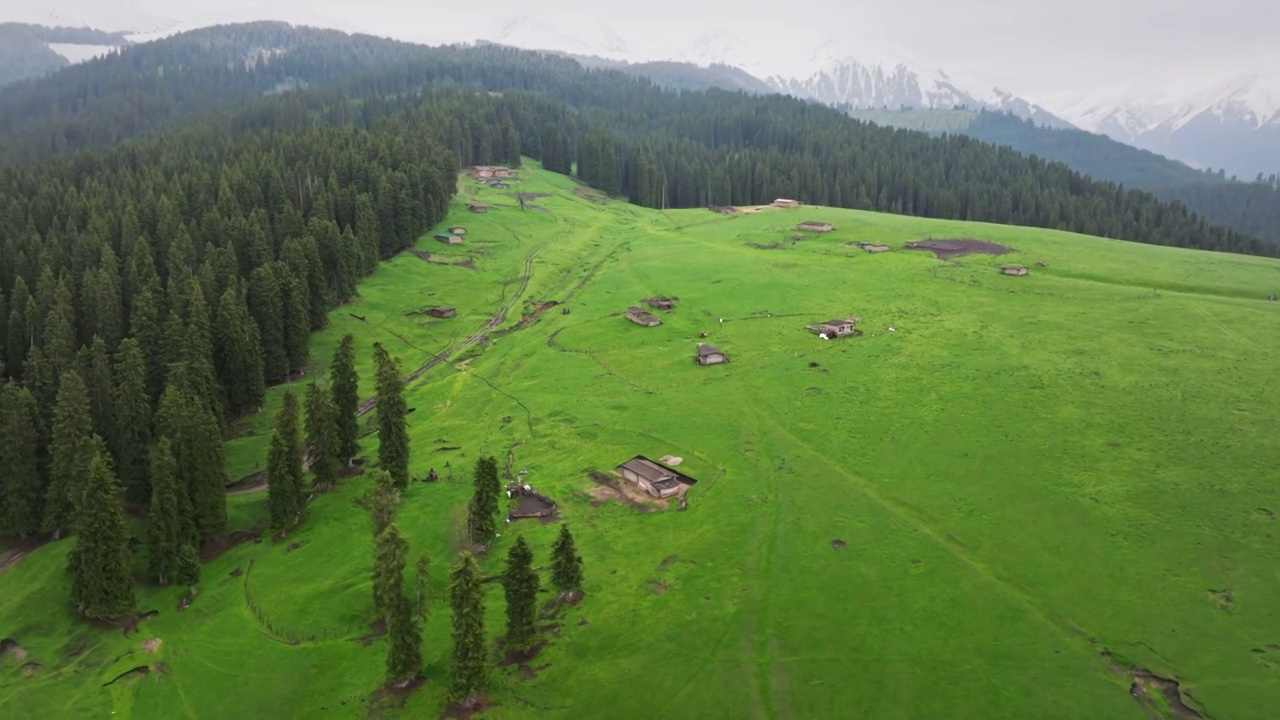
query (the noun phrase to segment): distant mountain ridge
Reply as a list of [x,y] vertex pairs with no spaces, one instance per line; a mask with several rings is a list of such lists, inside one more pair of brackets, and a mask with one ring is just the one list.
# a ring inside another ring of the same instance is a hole
[[1280,74],[1268,75],[1253,73],[1230,79],[1186,95],[1153,99],[1136,99],[1124,96],[1100,99],[1090,98],[1064,104],[1063,115],[1081,128],[1109,136],[1114,139],[1177,159],[1199,168],[1218,168],[1246,180],[1280,171]]

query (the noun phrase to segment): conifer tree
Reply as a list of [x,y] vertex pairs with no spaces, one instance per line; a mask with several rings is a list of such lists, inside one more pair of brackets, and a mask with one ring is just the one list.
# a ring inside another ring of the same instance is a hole
[[414,616],[412,606],[403,590],[403,578],[408,548],[396,525],[392,522],[377,538],[375,550],[375,566],[374,579],[375,605],[379,613],[386,621],[389,644],[386,666],[388,684],[395,684],[417,677],[421,671],[421,628]]
[[562,591],[581,591],[583,577],[582,560],[576,550],[574,540],[567,524],[561,526],[561,530],[553,547],[552,560],[553,564],[552,581],[556,588]]
[[119,498],[118,486],[106,452],[98,452],[89,464],[85,486],[84,498],[77,521],[76,545],[69,556],[69,569],[71,573],[71,600],[79,615],[92,618],[117,617],[131,611],[135,605],[127,527]]
[[133,297],[130,312],[130,335],[137,341],[145,363],[147,396],[151,398],[158,398],[164,389],[166,367],[165,336],[161,313],[158,305],[160,294],[157,288],[154,292],[151,287],[144,288],[140,294]]
[[37,454],[38,440],[35,401],[31,392],[11,379],[0,390],[0,437],[4,438],[0,446],[0,492],[0,535],[23,538],[40,530],[41,486]]
[[104,438],[113,437],[115,429],[115,416],[114,401],[115,387],[111,359],[106,342],[101,335],[95,335],[90,345],[85,348],[87,356],[84,369],[89,398],[93,432]]
[[507,625],[506,646],[515,651],[527,651],[532,647],[537,638],[536,619],[536,597],[539,586],[538,576],[532,568],[533,554],[522,535],[517,540],[508,553],[503,579],[506,604]]
[[477,461],[475,470],[473,495],[469,507],[469,525],[473,542],[480,543],[489,543],[495,532],[495,516],[498,511],[498,495],[500,488],[496,459],[492,456],[481,456]]
[[340,467],[336,410],[329,392],[313,382],[308,387],[306,399],[306,414],[305,418],[306,438],[306,454],[313,476],[313,487],[329,489],[336,483]]
[[248,306],[251,315],[260,332],[264,378],[269,382],[276,382],[288,373],[288,359],[286,353],[284,303],[280,281],[274,265],[257,266],[249,277]]
[[201,572],[201,566],[197,549],[195,543],[184,543],[179,551],[175,579],[178,584],[190,587],[199,584]]
[[169,382],[161,398],[156,415],[156,426],[170,438],[177,467],[180,541],[194,543],[215,537],[226,528],[226,477],[224,448],[218,422],[185,382],[188,376],[183,363],[176,363],[168,370]]
[[152,577],[161,585],[167,585],[175,576],[177,570],[180,550],[179,533],[179,516],[176,461],[173,456],[171,443],[167,437],[161,437],[151,450],[151,501],[147,524],[148,569]]
[[380,343],[375,343],[375,351],[377,402],[376,410],[379,439],[378,453],[380,466],[390,474],[396,487],[402,491],[406,489],[408,484],[409,444],[407,429],[407,409],[403,396],[403,383],[396,363]]
[[363,275],[371,274],[377,269],[381,256],[381,235],[378,223],[378,216],[373,203],[373,197],[366,192],[359,195],[356,203],[355,228],[362,250],[361,255],[363,262]]
[[58,388],[56,405],[54,409],[50,447],[50,484],[45,501],[44,530],[54,532],[56,537],[69,525],[74,522],[84,491],[85,474],[92,459],[90,440],[92,429],[88,396],[81,375],[75,369],[63,372]]
[[394,520],[396,511],[401,499],[400,491],[394,487],[394,482],[389,473],[381,469],[375,469],[366,473],[373,484],[372,492],[371,515],[373,534],[375,540]]
[[113,453],[117,460],[118,471],[128,499],[135,502],[142,502],[150,496],[149,470],[151,463],[148,457],[147,446],[151,438],[151,410],[146,372],[146,364],[140,344],[136,338],[125,338],[118,347],[115,369],[115,390],[114,395],[115,425],[111,433]]
[[268,458],[267,472],[270,525],[273,531],[287,530],[297,524],[301,510],[303,475],[302,464],[303,458],[298,429],[298,408],[295,396],[291,390],[285,393],[282,406],[276,417]]
[[451,574],[450,601],[452,612],[452,646],[448,693],[449,702],[463,706],[474,706],[487,686],[487,656],[484,617],[483,590],[475,557],[464,551]]
[[358,435],[359,429],[357,413],[359,404],[358,387],[358,377],[354,365],[355,360],[354,339],[350,333],[344,335],[334,356],[330,370],[330,380],[338,434],[338,456],[341,462],[349,466],[359,451]]
[[292,373],[306,366],[308,355],[308,339],[311,330],[309,316],[308,293],[305,277],[299,277],[282,263],[276,263],[277,275],[281,277],[285,351],[287,366],[287,372]]
[[251,318],[243,294],[239,291],[237,283],[232,283],[223,294],[219,304],[215,328],[217,368],[226,410],[233,417],[260,407],[265,396],[263,354],[258,327]]
[[192,279],[185,322],[178,330],[179,336],[180,360],[186,364],[187,383],[203,406],[218,423],[220,428],[225,409],[223,405],[213,359],[213,345],[210,312],[199,280]]

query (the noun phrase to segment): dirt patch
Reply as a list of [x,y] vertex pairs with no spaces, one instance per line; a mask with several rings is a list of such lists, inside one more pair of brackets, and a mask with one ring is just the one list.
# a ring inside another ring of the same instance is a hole
[[551,194],[547,193],[533,192],[518,192],[516,193],[503,193],[504,195],[518,200],[522,199],[527,201],[531,200],[535,200],[540,198],[551,197]]
[[565,591],[545,603],[539,615],[540,619],[545,620],[553,620],[559,617],[566,608],[575,606],[581,602],[584,598],[584,594],[580,591]]
[[12,658],[19,663],[27,657],[28,651],[21,646],[17,641],[11,638],[6,638],[0,641],[0,658]]
[[937,259],[946,260],[972,254],[984,254],[997,256],[1014,252],[1012,249],[992,242],[973,239],[952,239],[938,240],[928,239],[928,240],[908,242],[903,246],[909,249],[920,249],[932,251]]
[[830,543],[831,547],[836,550],[842,550],[846,548],[847,544],[844,540],[840,539],[833,539]]
[[747,246],[757,249],[766,250],[774,250],[783,249],[784,246],[780,243],[776,242],[771,244],[751,243],[746,243]]
[[575,196],[593,203],[600,204],[605,204],[608,199],[598,192],[582,187],[577,187],[572,191]]
[[666,500],[654,498],[643,492],[618,481],[615,476],[596,470],[587,473],[597,485],[588,491],[593,499],[590,504],[597,507],[607,501],[616,501],[642,512],[655,512],[660,508],[665,509],[669,506]]
[[433,452],[439,453],[442,452],[450,452],[462,449],[461,447],[457,446],[443,446],[443,447],[434,448]]
[[236,531],[224,536],[204,541],[200,548],[199,555],[202,562],[207,563],[215,559],[232,548],[251,541],[255,542],[261,542],[261,529],[255,526],[251,531]]
[[115,618],[95,618],[90,620],[91,624],[104,628],[118,628],[122,630],[124,635],[127,636],[137,631],[140,624],[155,617],[159,614],[157,610],[151,610],[141,613],[131,614]]
[[[1274,521],[1275,517],[1275,513],[1269,509],[1261,507],[1257,509],[1258,514],[1264,519],[1268,521]],[[4,568],[0,567],[0,571]]]
[[140,647],[145,652],[152,654],[156,652],[163,642],[163,640],[159,638],[152,638],[143,642]]
[[450,720],[469,720],[475,715],[485,712],[492,704],[487,697],[482,694],[468,698],[461,702],[448,706],[441,717]]
[[647,582],[654,595],[662,595],[671,588],[671,584],[661,581],[651,580]]
[[1157,693],[1162,696],[1164,701],[1173,717],[1182,718],[1200,718],[1204,717],[1201,713],[1186,704],[1179,683],[1174,680],[1158,676],[1146,670],[1140,669],[1133,672],[1133,681],[1129,693],[1148,709],[1161,716],[1160,709],[1153,701],[1152,694]]
[[363,646],[368,646],[377,638],[385,636],[387,632],[386,619],[380,618],[371,623],[369,627],[369,633],[361,637],[352,639],[353,642],[357,642]]
[[42,666],[40,663],[32,662],[24,665],[21,669],[21,673],[24,678],[29,678],[34,676]]
[[657,572],[664,572],[676,563],[679,559],[677,555],[673,554],[666,557],[656,568]]
[[748,208],[741,208],[740,210],[745,214],[755,214],[760,212],[764,210],[770,206],[756,206]]
[[531,313],[522,316],[521,320],[514,326],[513,330],[518,330],[526,328],[537,322],[542,314],[551,309],[559,305],[559,301],[547,301],[537,305]]
[[261,470],[234,482],[226,487],[227,496],[238,496],[250,494],[263,491],[267,488],[267,474],[265,470]]
[[1230,589],[1221,589],[1217,591],[1211,587],[1208,591],[1208,599],[1220,610],[1230,611],[1231,607],[1235,606],[1235,596],[1231,593]]
[[538,656],[549,643],[546,639],[525,650],[508,649],[501,660],[497,664],[502,667],[516,666],[521,679],[525,681],[535,679],[538,673],[551,665],[545,664],[539,667],[533,667],[528,663]]
[[401,710],[405,708],[409,696],[425,683],[425,678],[416,675],[416,677],[381,687],[370,696],[369,703],[370,715],[375,716],[386,710]]

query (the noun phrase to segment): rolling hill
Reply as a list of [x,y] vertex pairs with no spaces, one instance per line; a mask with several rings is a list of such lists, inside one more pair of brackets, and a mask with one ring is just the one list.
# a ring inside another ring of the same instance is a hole
[[[1146,246],[1030,228],[911,218],[821,207],[721,214],[695,209],[663,212],[627,205],[532,166],[520,171],[526,211],[508,193],[465,180],[443,225],[467,225],[466,242],[450,247],[425,237],[361,283],[358,300],[329,314],[329,327],[312,337],[310,376],[322,374],[341,335],[357,337],[362,397],[371,393],[370,345],[384,342],[407,372],[475,333],[484,337],[407,384],[413,478],[437,470],[441,483],[412,483],[398,519],[412,546],[431,555],[424,685],[404,696],[378,694],[386,643],[372,631],[366,479],[355,477],[313,501],[307,523],[282,540],[233,542],[205,564],[199,596],[179,611],[183,588],[140,588],[140,609],[158,611],[130,634],[73,623],[65,610],[67,540],[40,547],[0,572],[0,622],[7,639],[0,699],[10,716],[172,717],[172,713],[365,716],[373,708],[410,717],[440,712],[447,671],[449,619],[442,600],[476,457],[489,452],[557,502],[586,560],[586,599],[543,623],[550,642],[528,666],[493,669],[490,718],[837,716],[853,706],[876,718],[953,717],[1173,718],[1161,690],[1205,716],[1264,720],[1275,700],[1272,608],[1280,601],[1270,570],[1279,562],[1271,481],[1280,399],[1270,378],[1280,343],[1275,260]],[[696,479],[685,512],[632,498],[592,478],[635,455],[683,457],[679,470]],[[261,469],[281,385],[227,446],[233,479]],[[492,574],[516,535],[527,537],[541,566],[558,527],[527,520],[502,527],[483,565]],[[1009,247],[1013,254],[939,260],[903,243],[926,238],[976,238]],[[643,328],[622,318],[624,308],[656,293],[677,298],[657,328]],[[230,497],[231,531],[249,531],[265,522],[265,494]],[[826,342],[803,329],[813,321],[858,314],[863,336]],[[714,343],[730,357],[727,365],[700,368],[691,361],[697,342]],[[486,612],[490,639],[502,634],[502,593],[490,584]],[[458,317],[441,321],[410,314],[427,302],[456,305]],[[835,231],[792,238],[801,219],[831,221]],[[1004,277],[995,268],[1009,261],[1031,266],[1028,277]],[[855,241],[887,242],[890,252],[867,255]],[[466,212],[467,202],[487,203],[485,216]]]

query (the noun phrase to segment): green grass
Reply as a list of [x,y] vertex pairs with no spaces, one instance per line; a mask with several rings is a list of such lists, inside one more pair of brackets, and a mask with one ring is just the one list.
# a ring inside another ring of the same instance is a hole
[[[323,373],[342,333],[357,333],[363,395],[371,391],[371,343],[385,342],[408,372],[434,353],[478,331],[502,305],[515,301],[507,322],[463,362],[439,365],[408,388],[415,477],[435,468],[447,482],[412,486],[398,519],[414,550],[431,554],[433,603],[424,641],[427,683],[406,701],[406,717],[439,713],[446,681],[449,621],[443,594],[475,458],[510,450],[534,487],[558,499],[587,562],[587,600],[568,612],[530,681],[496,669],[491,718],[1147,718],[1103,653],[1174,679],[1214,718],[1268,718],[1280,698],[1279,555],[1275,485],[1280,394],[1274,379],[1280,345],[1280,306],[1262,300],[1280,285],[1280,262],[1152,247],[1047,231],[812,208],[725,217],[699,209],[664,213],[582,200],[564,177],[528,170],[522,190],[552,193],[524,214],[496,190],[479,190],[491,213],[468,215],[461,195],[447,223],[468,226],[467,244],[450,248],[426,238],[418,248],[458,259],[473,253],[477,270],[430,264],[409,253],[385,264],[312,342],[312,374]],[[12,659],[0,660],[0,717],[363,717],[382,676],[385,642],[360,645],[371,614],[369,521],[356,502],[368,488],[357,478],[314,503],[309,521],[285,542],[244,543],[206,566],[199,596],[185,613],[175,611],[179,590],[140,589],[140,607],[161,612],[130,637],[76,624],[66,608],[65,541],[43,547],[0,576],[0,635],[15,638],[42,667],[28,679]],[[699,479],[686,512],[641,513],[616,503],[589,504],[587,470],[609,468],[636,454],[682,456],[681,470]],[[1013,247],[1015,255],[939,261],[901,243],[928,237],[978,237]],[[233,477],[250,474],[264,462],[269,411],[228,448]],[[558,527],[526,521],[505,527],[485,570],[495,573],[514,533],[526,535],[543,565]],[[621,310],[654,293],[678,296],[678,308],[650,330],[625,322]],[[860,314],[865,336],[826,343],[803,329],[810,321]],[[730,355],[729,365],[698,368],[691,359],[701,330]],[[232,524],[248,528],[263,517],[264,495],[233,498]],[[833,221],[837,231],[791,243],[792,224],[807,218]],[[527,328],[513,330],[526,300],[564,302]],[[458,307],[454,320],[406,317],[403,312],[439,302]],[[157,662],[167,671],[103,688],[125,669]],[[501,632],[501,591],[489,585],[490,638]],[[883,240],[894,251],[870,256],[848,243]],[[1030,265],[1027,278],[999,276],[1004,261]],[[515,298],[524,261],[532,256],[529,286]],[[149,636],[165,641],[154,656],[138,649]]]

